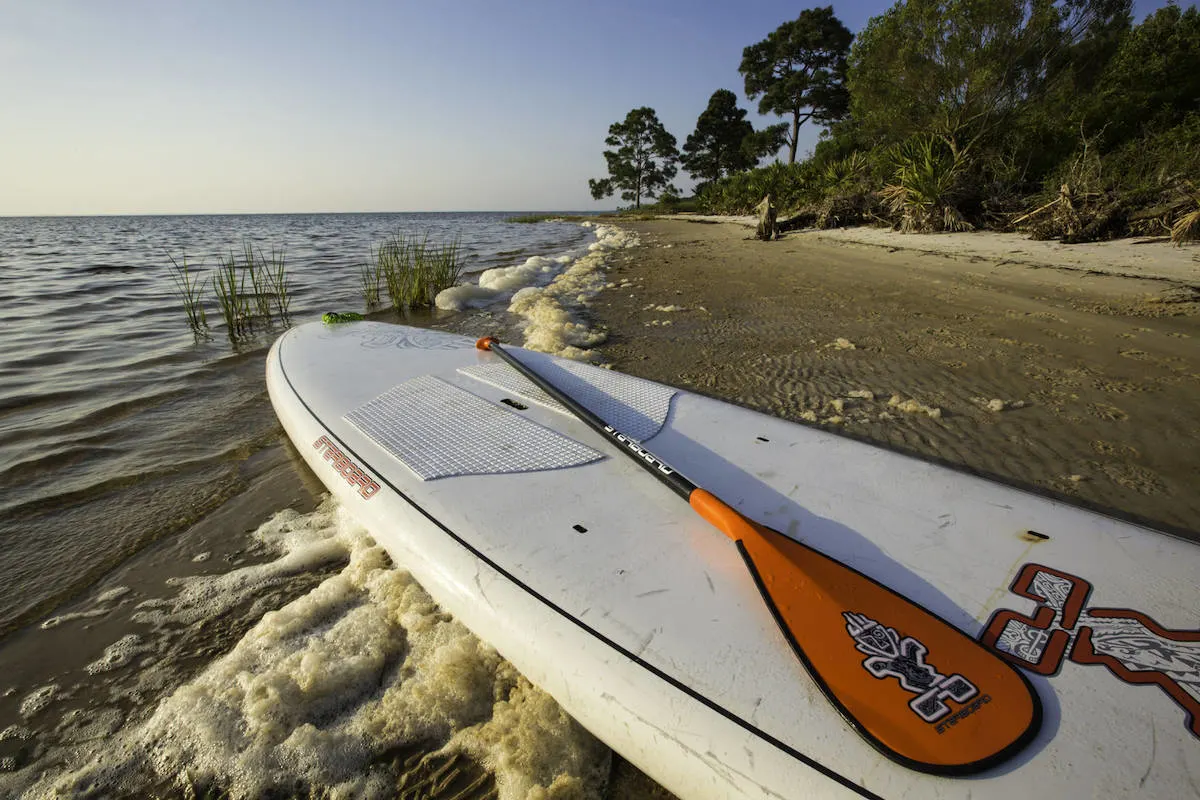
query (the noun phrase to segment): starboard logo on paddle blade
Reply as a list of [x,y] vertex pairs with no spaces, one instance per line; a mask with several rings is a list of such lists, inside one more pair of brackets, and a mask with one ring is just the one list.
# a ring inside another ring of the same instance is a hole
[[1164,628],[1146,614],[1132,609],[1085,607],[1093,585],[1086,579],[1041,564],[1027,563],[1020,570],[1009,591],[1038,603],[1031,616],[1009,609],[996,610],[980,636],[980,642],[1021,667],[1046,676],[1057,674],[1065,661],[1083,665],[1103,665],[1120,680],[1131,685],[1156,685],[1186,712],[1185,726],[1195,736],[1200,738],[1200,630],[1175,630]]
[[[877,679],[896,678],[903,689],[916,695],[909,703],[911,710],[927,723],[938,723],[937,732],[942,733],[989,702],[991,697],[985,695],[979,696],[979,689],[962,675],[944,675],[924,660],[929,651],[924,644],[909,636],[901,637],[897,631],[859,613],[843,612],[847,632],[855,640],[856,649],[868,656],[862,663],[863,668]],[[976,701],[951,716],[950,700],[963,705],[972,699]]]

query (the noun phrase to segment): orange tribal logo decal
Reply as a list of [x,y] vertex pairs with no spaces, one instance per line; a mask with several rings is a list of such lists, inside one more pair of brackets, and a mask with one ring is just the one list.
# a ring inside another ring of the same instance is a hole
[[323,458],[331,463],[333,469],[337,472],[353,487],[357,488],[360,495],[367,500],[371,499],[380,489],[380,485],[371,478],[323,434],[313,445],[315,449],[323,450]]
[[1084,608],[1093,586],[1083,578],[1033,563],[1024,565],[1009,591],[1039,603],[1032,617],[1007,609],[995,611],[980,637],[980,641],[1014,663],[1036,673],[1049,676],[1057,673],[1065,659],[1081,665],[1102,664],[1117,678],[1131,685],[1156,685],[1186,712],[1185,725],[1192,734],[1200,738],[1200,630],[1172,630],[1163,627],[1145,613],[1128,609],[1106,608]]

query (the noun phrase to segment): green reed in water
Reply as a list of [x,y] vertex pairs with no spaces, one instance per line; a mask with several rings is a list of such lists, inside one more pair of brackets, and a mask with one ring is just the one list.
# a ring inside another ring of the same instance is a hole
[[216,275],[215,288],[222,315],[226,323],[228,335],[232,340],[252,332],[252,316],[249,297],[245,290],[246,270],[240,268],[235,254],[231,251],[228,258],[219,260],[219,268]]
[[444,289],[453,287],[459,282],[463,269],[463,261],[461,255],[460,239],[456,237],[452,242],[439,244],[422,253],[426,257],[428,281],[428,304],[433,305],[436,295]]
[[258,262],[265,271],[268,286],[275,301],[275,305],[281,322],[288,324],[292,282],[287,275],[285,253],[283,249],[277,250],[273,246],[269,260],[263,258],[262,251],[259,250]]
[[272,248],[270,258],[265,257],[261,248],[255,248],[247,241],[244,245],[243,269],[250,275],[258,316],[270,322],[275,311],[286,325],[290,301],[291,280],[287,277],[285,251]]
[[252,290],[250,296],[253,301],[258,317],[269,320],[271,316],[271,303],[272,295],[270,288],[271,275],[266,260],[262,256],[261,249],[256,255],[255,250],[251,242],[243,241],[243,258],[242,263],[243,275],[249,275]]
[[181,256],[181,263],[168,255],[173,271],[172,278],[175,285],[176,293],[182,301],[191,328],[195,334],[207,336],[208,325],[203,300],[204,289],[208,278],[202,278],[198,272],[188,266],[186,255]]
[[[269,258],[249,240],[243,242],[241,256],[231,250],[227,258],[217,258],[218,265],[212,285],[230,339],[235,341],[252,333],[257,323],[272,325],[276,318],[285,325],[289,324],[289,310],[292,297],[292,282],[287,272],[285,250],[272,248]],[[192,330],[205,335],[208,328],[203,302],[203,293],[209,278],[203,278],[187,264],[185,256],[180,263],[168,255],[174,270],[173,276],[177,293],[182,298]]]
[[380,270],[378,259],[373,263],[361,264],[359,271],[361,293],[368,310],[377,307],[380,303],[380,296],[383,276]]
[[381,277],[394,309],[431,307],[438,292],[456,285],[462,273],[461,247],[458,238],[448,243],[431,244],[427,235],[419,239],[410,238],[401,233],[395,233],[377,249],[372,252],[372,262],[363,268],[362,275],[365,297],[372,278],[377,288]]

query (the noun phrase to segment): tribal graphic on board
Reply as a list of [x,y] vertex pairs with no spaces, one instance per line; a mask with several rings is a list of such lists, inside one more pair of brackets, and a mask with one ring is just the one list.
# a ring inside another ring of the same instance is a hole
[[474,343],[464,337],[437,330],[402,328],[394,330],[398,326],[373,324],[328,326],[320,335],[322,339],[345,338],[354,338],[360,340],[360,347],[371,350],[397,348],[401,349],[452,350],[474,348]]
[[946,727],[956,725],[959,720],[973,713],[991,700],[986,694],[948,719],[942,720],[952,712],[947,699],[963,704],[979,695],[977,687],[961,675],[942,675],[924,660],[928,652],[926,646],[912,637],[901,637],[895,630],[859,613],[843,612],[847,631],[855,641],[857,649],[868,656],[861,665],[877,679],[896,678],[903,689],[917,695],[908,705],[924,721],[930,723],[940,722],[937,726],[937,733],[944,733]]
[[1032,562],[1023,566],[1009,591],[1039,603],[1031,617],[1008,609],[995,611],[979,638],[981,642],[1016,664],[1041,675],[1055,675],[1065,660],[1084,665],[1104,665],[1116,678],[1133,685],[1156,685],[1185,711],[1187,729],[1200,738],[1200,630],[1173,630],[1164,628],[1148,615],[1134,610],[1113,608],[1084,608],[1093,586],[1086,579]]

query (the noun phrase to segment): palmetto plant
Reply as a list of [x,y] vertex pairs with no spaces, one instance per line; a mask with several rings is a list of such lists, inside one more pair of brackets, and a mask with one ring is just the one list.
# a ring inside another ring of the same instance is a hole
[[748,214],[769,193],[775,206],[786,211],[801,202],[811,200],[810,196],[820,188],[814,172],[808,163],[791,165],[775,162],[765,167],[734,174],[708,184],[698,194],[697,201],[706,212],[724,214]]
[[888,155],[894,168],[893,181],[880,190],[880,197],[892,212],[901,214],[900,227],[904,232],[935,230],[966,230],[973,227],[964,220],[955,205],[960,184],[968,160],[961,154],[953,152],[943,141],[931,135],[926,134],[913,137],[893,147]]
[[1178,246],[1190,241],[1200,241],[1200,194],[1194,190],[1189,193],[1195,206],[1189,213],[1181,215],[1173,224],[1171,230],[1171,241]]
[[851,190],[859,183],[867,177],[870,167],[870,163],[866,155],[860,151],[856,151],[845,157],[828,162],[822,171],[822,182],[827,193]]

